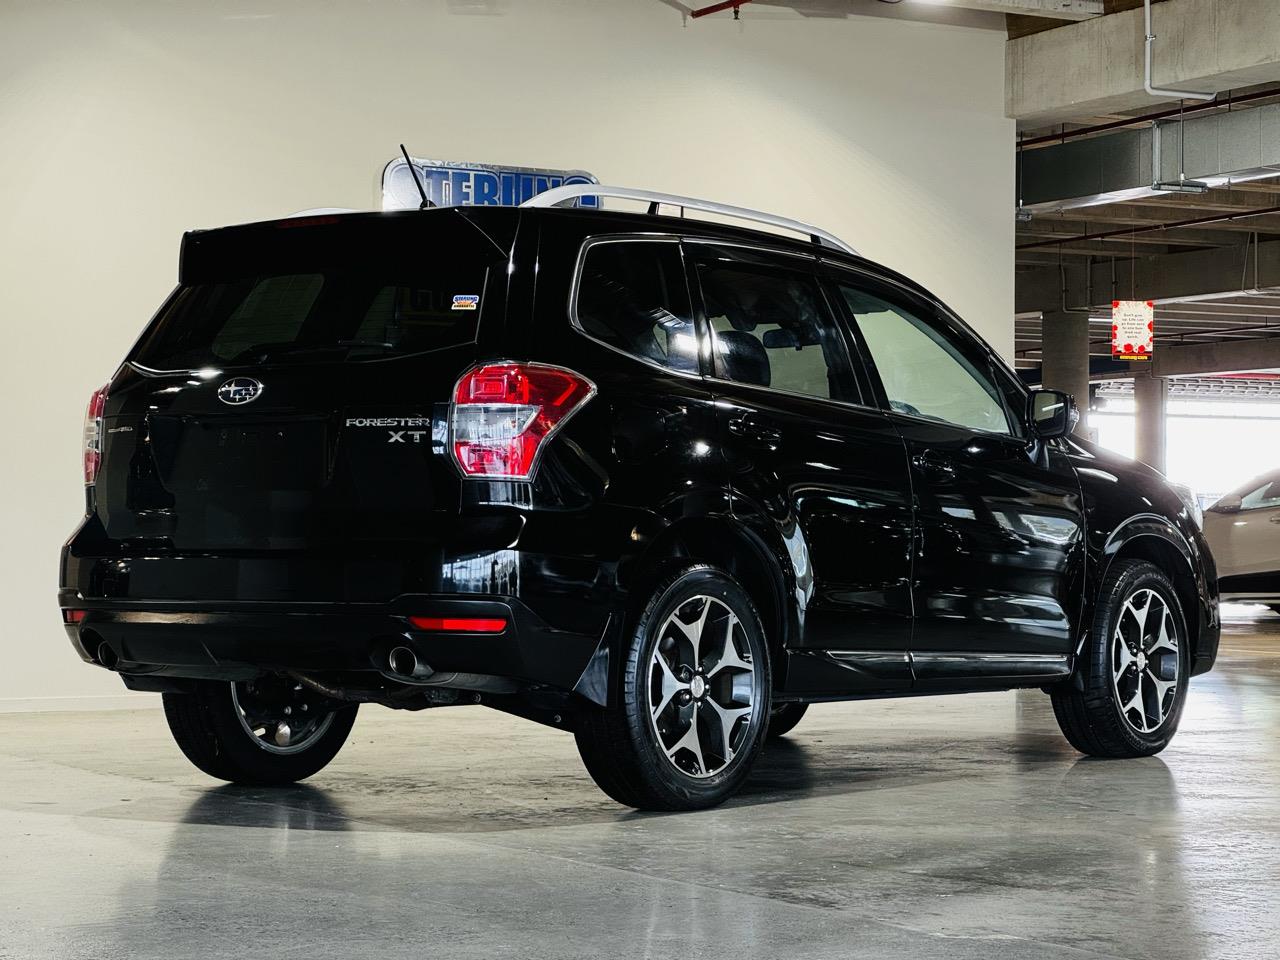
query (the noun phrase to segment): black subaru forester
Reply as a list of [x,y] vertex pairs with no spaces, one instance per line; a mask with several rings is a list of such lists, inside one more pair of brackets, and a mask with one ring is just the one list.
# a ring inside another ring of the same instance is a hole
[[229,781],[278,785],[316,774],[342,747],[361,702],[412,710],[476,702],[573,732],[592,778],[618,802],[648,809],[693,809],[720,803],[741,785],[766,738],[787,733],[813,702],[1031,687],[1047,691],[1068,741],[1092,756],[1133,757],[1158,753],[1174,735],[1192,677],[1213,666],[1219,639],[1216,574],[1192,506],[1150,469],[1108,454],[1074,436],[1074,400],[1056,391],[1030,391],[966,325],[919,285],[835,245],[659,213],[554,208],[469,208],[304,217],[186,234],[178,286],[88,411],[85,435],[86,516],[62,554],[59,598],[66,630],[82,660],[118,672],[129,689],[160,692],[176,743],[201,771]]

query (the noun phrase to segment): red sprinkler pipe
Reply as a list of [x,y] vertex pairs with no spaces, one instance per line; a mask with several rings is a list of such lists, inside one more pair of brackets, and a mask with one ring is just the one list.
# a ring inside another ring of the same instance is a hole
[[732,8],[736,12],[739,7],[746,3],[752,2],[752,0],[723,0],[723,2],[716,3],[691,11],[690,16],[695,19],[698,18]]

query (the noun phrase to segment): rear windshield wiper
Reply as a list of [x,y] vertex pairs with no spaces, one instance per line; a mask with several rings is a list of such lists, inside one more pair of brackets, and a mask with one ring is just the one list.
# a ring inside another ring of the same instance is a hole
[[341,351],[363,348],[394,349],[396,344],[388,341],[357,339],[346,339],[325,343],[263,344],[253,346],[243,351],[234,359],[238,361],[253,358],[260,362],[287,356],[294,356]]

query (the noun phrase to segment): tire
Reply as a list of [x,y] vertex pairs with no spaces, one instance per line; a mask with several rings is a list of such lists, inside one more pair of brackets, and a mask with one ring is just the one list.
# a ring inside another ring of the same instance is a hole
[[[720,804],[740,788],[762,746],[769,716],[771,681],[769,652],[761,622],[745,591],[730,575],[708,565],[689,566],[661,579],[643,599],[643,606],[631,619],[608,707],[588,709],[580,718],[575,735],[584,764],[597,785],[615,801],[638,809],[673,811],[704,809]],[[724,642],[731,636],[734,650],[729,653]]]
[[779,738],[792,731],[805,715],[808,709],[808,704],[800,703],[786,703],[773,705],[766,734],[767,739]]
[[1050,691],[1055,714],[1064,736],[1080,752],[1100,758],[1131,758],[1155,755],[1166,747],[1176,732],[1188,688],[1190,661],[1186,621],[1173,585],[1164,571],[1143,560],[1118,560],[1111,565],[1101,588],[1091,629],[1076,665],[1076,676]]
[[[175,741],[185,756],[200,770],[214,778],[240,784],[264,786],[291,784],[319,772],[334,758],[347,739],[356,716],[357,704],[337,706],[287,678],[270,677],[248,682],[200,681],[191,693],[164,693],[163,700],[165,716]],[[245,717],[272,714],[280,721],[265,720],[262,730],[274,729],[272,737],[256,736]],[[293,742],[279,730],[285,722],[285,708],[300,737]],[[306,716],[300,725],[297,718]]]

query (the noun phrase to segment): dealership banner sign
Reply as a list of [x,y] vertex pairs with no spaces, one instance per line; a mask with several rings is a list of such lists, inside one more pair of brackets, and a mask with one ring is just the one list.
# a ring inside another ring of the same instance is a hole
[[[416,157],[412,160],[430,200],[436,206],[476,206],[491,205],[516,206],[547,190],[566,185],[599,183],[593,175],[581,170],[559,170],[420,159]],[[421,202],[410,170],[402,156],[387,163],[382,172],[382,206],[384,210],[417,209]],[[594,207],[600,205],[597,197],[581,197],[576,202],[577,206]]]
[[1112,359],[1134,361],[1150,361],[1154,348],[1154,301],[1123,301],[1117,300],[1112,303],[1113,312],[1112,323]]

